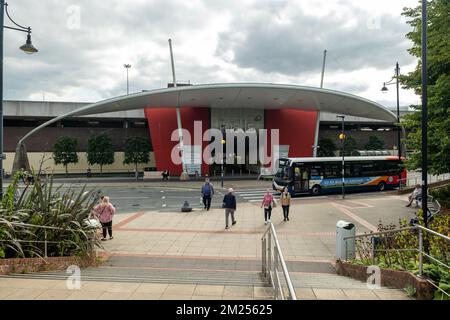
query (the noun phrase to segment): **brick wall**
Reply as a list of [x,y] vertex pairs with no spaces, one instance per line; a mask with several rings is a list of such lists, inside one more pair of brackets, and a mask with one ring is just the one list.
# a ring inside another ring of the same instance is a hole
[[73,265],[77,265],[81,268],[97,264],[97,260],[96,255],[90,255],[92,256],[82,257],[73,256],[67,257],[48,257],[47,259],[39,258],[24,258],[4,259],[0,259],[0,275],[3,275],[13,273],[26,273],[46,271],[59,270],[66,270],[69,266]]

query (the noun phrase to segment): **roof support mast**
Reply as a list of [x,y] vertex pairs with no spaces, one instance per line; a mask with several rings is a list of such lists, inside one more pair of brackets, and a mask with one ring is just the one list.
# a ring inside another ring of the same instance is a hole
[[[317,117],[316,121],[315,134],[313,150],[313,157],[317,157],[318,141],[319,132],[320,120],[320,111],[321,110],[317,111]],[[320,88],[323,88],[323,83],[325,67],[326,59],[326,55],[327,51],[325,48],[323,55],[323,61],[321,77]]]
[[[182,169],[182,173],[180,177],[181,180],[186,180],[189,178],[184,161],[184,147],[183,136],[181,120],[180,110],[179,97],[179,92],[178,94],[176,112],[178,131],[179,139],[179,143],[181,159]],[[171,38],[168,40],[169,44],[171,62],[174,88],[178,87],[177,86],[174,63]]]

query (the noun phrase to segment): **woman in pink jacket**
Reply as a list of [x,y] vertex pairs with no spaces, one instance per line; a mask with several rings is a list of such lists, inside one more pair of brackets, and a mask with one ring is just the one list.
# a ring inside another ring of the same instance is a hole
[[270,222],[272,207],[274,202],[274,198],[272,194],[270,189],[267,189],[262,201],[261,208],[264,207],[265,224],[268,224],[266,223]]
[[103,236],[102,241],[106,241],[107,230],[111,239],[109,240],[113,239],[112,232],[112,220],[115,213],[115,209],[113,205],[109,202],[109,197],[105,196],[103,197],[102,198],[101,203],[96,206],[93,211],[94,216],[96,216],[99,220],[102,226]]

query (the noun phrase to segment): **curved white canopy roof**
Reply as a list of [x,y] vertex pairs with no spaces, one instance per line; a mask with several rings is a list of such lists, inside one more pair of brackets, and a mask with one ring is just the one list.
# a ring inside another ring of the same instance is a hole
[[361,97],[342,92],[326,89],[293,85],[250,83],[238,83],[236,84],[216,84],[185,86],[152,90],[117,97],[101,101],[85,106],[53,119],[34,129],[21,139],[19,144],[29,136],[43,127],[67,117],[146,108],[199,107],[224,108],[297,109],[312,111],[321,111],[368,118],[392,122],[396,122],[396,116],[390,111],[381,105]]

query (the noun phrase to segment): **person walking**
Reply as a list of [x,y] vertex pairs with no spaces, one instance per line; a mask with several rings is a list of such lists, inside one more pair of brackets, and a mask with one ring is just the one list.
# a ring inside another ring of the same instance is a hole
[[275,200],[272,194],[270,189],[267,189],[262,201],[261,208],[265,207],[264,208],[265,225],[266,224],[269,222],[270,222],[271,214],[272,209],[275,202]]
[[281,203],[283,211],[284,221],[289,221],[289,209],[291,200],[291,196],[287,188],[288,187],[284,187],[280,197],[281,197]]
[[209,211],[211,204],[212,197],[214,194],[214,190],[213,186],[210,182],[208,178],[205,181],[204,185],[202,187],[201,193],[202,195],[204,207],[207,211]]
[[236,224],[235,216],[234,215],[236,208],[236,198],[234,194],[233,193],[233,189],[229,187],[228,192],[224,197],[223,200],[223,206],[225,209],[225,225],[226,223],[225,229],[229,229],[229,225],[228,220],[229,222],[229,216],[231,215],[232,222],[232,226]]
[[109,197],[103,196],[101,199],[101,203],[96,206],[93,210],[93,215],[98,218],[102,226],[103,236],[102,241],[107,241],[106,237],[108,232],[111,241],[113,239],[112,230],[112,220],[115,213],[115,209],[113,205],[109,201]]

